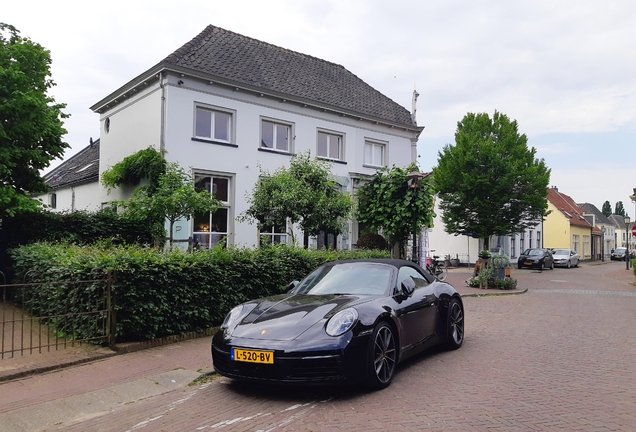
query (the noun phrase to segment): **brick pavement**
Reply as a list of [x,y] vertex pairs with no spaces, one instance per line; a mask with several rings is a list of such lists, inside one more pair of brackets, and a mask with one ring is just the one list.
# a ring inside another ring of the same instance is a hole
[[[209,384],[187,387],[190,378],[211,370],[208,337],[105,359],[55,372],[0,384],[0,430],[40,430],[25,423],[15,423],[34,407],[40,412],[66,409],[74,418],[56,418],[57,425],[48,423],[48,427],[66,430],[129,430],[147,425],[149,430],[187,430],[221,428],[228,430],[379,430],[389,428],[397,430],[450,429],[477,430],[636,430],[636,371],[633,360],[635,352],[633,297],[572,295],[561,293],[571,288],[564,282],[579,271],[586,276],[578,291],[633,294],[633,273],[611,263],[607,266],[584,265],[583,269],[558,269],[541,273],[527,270],[512,273],[520,280],[518,292],[529,290],[529,295],[479,298],[468,296],[511,292],[467,288],[463,283],[470,275],[470,269],[457,269],[449,274],[449,280],[464,296],[467,309],[467,338],[464,347],[455,352],[434,351],[402,366],[392,386],[381,392],[370,393],[355,391],[323,392],[244,387],[222,377]],[[127,396],[121,386],[141,387],[170,371],[183,371],[180,383],[154,384],[160,388],[143,400]],[[587,324],[582,329],[578,319],[585,312]],[[100,409],[86,407],[87,400],[92,406],[101,401]],[[598,312],[604,310],[616,311],[607,316]],[[103,389],[116,389],[105,395]]]

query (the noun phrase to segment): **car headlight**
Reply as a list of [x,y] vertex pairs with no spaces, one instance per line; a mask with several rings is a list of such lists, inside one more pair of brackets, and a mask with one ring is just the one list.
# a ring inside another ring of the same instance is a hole
[[243,305],[239,305],[235,307],[227,314],[227,315],[221,327],[224,328],[228,328],[234,324],[240,315],[243,310]]
[[330,336],[336,337],[341,335],[351,329],[358,319],[358,313],[356,309],[352,308],[348,308],[337,313],[331,317],[327,324],[326,329],[326,333]]

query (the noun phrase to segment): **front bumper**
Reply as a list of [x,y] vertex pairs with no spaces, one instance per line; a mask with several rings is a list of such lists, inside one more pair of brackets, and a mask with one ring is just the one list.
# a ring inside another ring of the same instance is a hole
[[[300,351],[297,341],[272,341],[268,342],[234,338],[228,344],[221,330],[213,338],[211,349],[214,370],[224,376],[241,380],[282,383],[280,384],[317,384],[330,385],[360,382],[366,379],[367,373],[369,335],[355,338],[335,338],[329,345],[316,341],[309,346],[305,341]],[[232,347],[262,350],[266,349],[274,352],[274,364],[251,363],[232,360],[230,354]]]

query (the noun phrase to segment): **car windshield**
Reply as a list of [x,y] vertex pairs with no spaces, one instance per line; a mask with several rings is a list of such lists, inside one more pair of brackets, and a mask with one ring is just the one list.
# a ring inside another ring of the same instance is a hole
[[554,256],[555,255],[568,255],[570,254],[570,250],[562,249],[557,249],[553,251]]
[[536,249],[529,249],[524,252],[524,255],[535,256],[540,256],[544,255],[544,252],[542,250]]
[[626,250],[626,248],[620,247],[619,249],[618,247],[615,251],[616,254],[624,254]]
[[385,264],[373,263],[342,263],[334,265],[326,265],[317,269],[300,282],[292,292],[298,294],[316,295],[335,294],[378,295],[382,295],[386,293],[393,275],[394,267]]

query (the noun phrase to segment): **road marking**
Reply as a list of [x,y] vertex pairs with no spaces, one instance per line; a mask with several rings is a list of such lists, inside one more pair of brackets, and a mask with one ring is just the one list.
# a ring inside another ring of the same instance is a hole
[[553,289],[530,289],[529,292],[534,293],[559,294],[577,294],[600,295],[609,295],[627,297],[636,297],[636,292],[605,291],[599,290],[575,290]]

